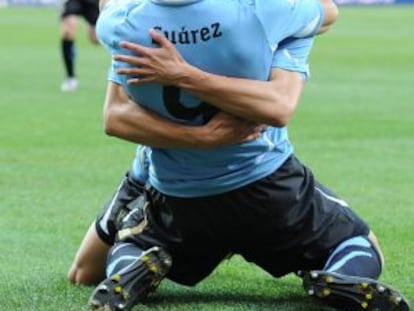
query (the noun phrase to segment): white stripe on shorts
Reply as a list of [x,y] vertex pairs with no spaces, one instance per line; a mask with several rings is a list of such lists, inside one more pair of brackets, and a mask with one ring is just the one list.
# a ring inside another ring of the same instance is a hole
[[345,201],[334,197],[327,194],[317,187],[315,185],[315,189],[326,198],[329,200],[334,202],[342,206],[347,207],[349,206]]

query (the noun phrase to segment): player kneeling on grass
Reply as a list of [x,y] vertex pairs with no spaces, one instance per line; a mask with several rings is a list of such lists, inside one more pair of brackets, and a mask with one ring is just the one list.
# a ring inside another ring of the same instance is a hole
[[[220,249],[216,257],[209,255],[216,245],[203,244],[205,249],[199,249],[196,244],[186,247],[170,221],[174,213],[162,203],[163,199],[156,190],[150,187],[146,189],[141,182],[130,180],[129,173],[123,182],[122,193],[142,193],[127,205],[120,204],[117,209],[106,207],[96,221],[96,230],[104,241],[111,241],[115,232],[117,241],[109,253],[106,271],[108,278],[97,286],[88,303],[92,309],[105,310],[128,310],[136,304],[144,302],[148,295],[156,289],[162,279],[166,277],[184,285],[194,285],[210,273],[218,263],[232,253],[231,249]],[[409,310],[408,303],[400,293],[387,285],[377,281],[383,265],[383,259],[375,236],[371,232],[367,235],[355,236],[340,243],[330,251],[326,262],[315,270],[302,270],[297,273],[303,280],[303,285],[307,293],[336,308],[348,310],[399,310],[404,311]],[[328,200],[325,207],[329,210],[336,205]],[[199,216],[195,221],[200,225],[208,227]],[[171,245],[180,245],[181,252],[174,251]],[[291,262],[298,259],[294,256],[285,258]],[[179,260],[188,259],[174,265],[173,258]],[[263,264],[272,265],[272,263],[266,263],[267,258],[262,258]],[[220,211],[216,209],[215,216],[221,216]],[[169,230],[165,231],[166,221]],[[223,222],[222,226],[230,227]],[[140,174],[141,178],[147,174]],[[156,241],[157,236],[160,240]]]
[[[146,190],[144,184],[147,178],[148,161],[147,160],[149,149],[144,147],[139,147],[133,171],[127,174],[114,196],[98,217],[95,224],[97,233],[102,241],[109,245],[113,244],[116,237],[117,242],[109,254],[106,272],[109,277],[97,287],[92,295],[89,303],[92,309],[115,310],[127,310],[137,303],[144,302],[147,295],[151,293],[163,278],[167,276],[172,264],[172,258],[164,248],[159,246],[151,246],[147,250],[137,247],[134,235],[139,242],[143,237],[142,232],[149,230],[151,217],[147,214],[147,210],[152,211],[151,202],[153,201],[151,191]],[[400,294],[388,286],[376,281],[383,264],[381,253],[374,235],[370,232],[369,236],[361,236],[349,239],[338,245],[331,253],[324,267],[318,270],[301,271],[297,274],[303,278],[303,284],[308,294],[317,297],[340,309],[345,308],[349,310],[409,310],[406,302]],[[187,270],[184,266],[182,274],[191,273],[191,263]],[[191,285],[193,281],[188,282],[188,277],[184,277],[184,284]],[[346,295],[341,298],[341,293]],[[354,278],[349,276],[359,276]]]
[[[256,0],[254,8],[251,1],[154,1],[132,1],[127,3],[109,2],[102,12],[98,28],[101,41],[115,56],[107,96],[106,118],[108,134],[154,147],[148,160],[151,173],[148,186],[140,189],[144,195],[129,203],[123,212],[109,207],[97,223],[105,233],[105,220],[112,219],[117,236],[115,244],[109,253],[106,268],[107,278],[97,286],[90,299],[90,308],[101,310],[128,310],[145,299],[164,277],[185,285],[194,285],[210,274],[220,262],[230,254],[238,254],[276,277],[298,271],[307,293],[335,307],[356,310],[409,310],[408,304],[400,293],[376,280],[380,274],[383,260],[376,239],[366,223],[330,190],[316,181],[311,171],[296,158],[287,136],[286,124],[295,109],[303,87],[303,77],[307,77],[307,58],[313,41],[312,37],[321,24],[321,7],[312,0],[270,2],[266,0]],[[237,144],[230,144],[217,148],[199,150],[189,142],[154,139],[154,131],[170,138],[183,139],[181,122],[188,126],[201,126],[214,115],[212,107],[266,126],[257,138]],[[156,27],[174,38],[174,30],[191,16],[197,22],[188,29],[197,29],[198,25],[212,26],[193,33],[193,45],[177,44],[177,48],[159,32],[151,31],[151,37],[139,31]],[[144,134],[128,126],[136,124],[134,112],[149,122],[141,122],[137,125],[145,128]],[[156,115],[133,103],[121,92],[124,88],[133,100],[154,111]],[[153,24],[159,11],[163,13],[162,26]],[[141,42],[119,44],[122,40],[138,38]],[[116,55],[125,53],[126,48],[139,57]],[[189,91],[195,97],[179,95],[182,89]],[[226,55],[238,55],[234,65]],[[134,167],[131,176],[140,176],[141,172]],[[191,65],[197,62],[205,71]],[[261,51],[264,55],[251,59]],[[221,70],[225,76],[216,75]]]

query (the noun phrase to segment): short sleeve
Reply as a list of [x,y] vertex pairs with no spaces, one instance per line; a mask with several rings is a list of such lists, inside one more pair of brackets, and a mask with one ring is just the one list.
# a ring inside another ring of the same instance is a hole
[[323,22],[324,18],[324,13],[323,8],[319,0],[256,0],[256,13],[261,22],[266,33],[269,41],[272,46],[289,37],[308,37],[313,36],[317,33]]
[[108,80],[113,82],[117,84],[122,84],[123,82],[123,80],[121,76],[116,73],[117,68],[116,63],[115,61],[112,61],[111,65],[108,71]]
[[119,6],[119,1],[111,0],[104,7],[100,13],[96,25],[96,32],[97,38],[100,44],[107,50],[112,54],[113,50],[117,48],[118,43],[117,29],[118,25],[124,20],[126,13],[126,9]]
[[307,38],[291,38],[283,40],[279,45],[274,55],[272,65],[273,68],[280,68],[285,70],[298,72],[302,74],[306,81],[310,76],[308,61],[308,57],[314,41],[314,37],[309,37]]
[[[125,24],[126,17],[129,11],[130,7],[118,0],[110,0],[104,7],[99,16],[96,26],[97,37],[101,45],[112,55],[120,53],[126,54],[124,50],[120,48],[119,43],[121,40],[121,31]],[[125,77],[117,74],[116,71],[122,67],[128,67],[127,64],[112,59],[108,74],[108,80],[120,84],[125,83]]]

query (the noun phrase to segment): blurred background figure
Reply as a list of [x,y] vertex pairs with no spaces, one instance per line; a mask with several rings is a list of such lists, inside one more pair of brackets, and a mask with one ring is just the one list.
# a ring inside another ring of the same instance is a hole
[[79,17],[83,17],[88,24],[88,31],[89,39],[96,44],[97,42],[95,31],[95,26],[99,13],[99,0],[65,0],[62,7],[61,16],[61,52],[66,76],[61,85],[61,91],[66,92],[75,91],[78,87],[79,83],[76,75],[75,68],[76,52],[75,41],[79,18]]

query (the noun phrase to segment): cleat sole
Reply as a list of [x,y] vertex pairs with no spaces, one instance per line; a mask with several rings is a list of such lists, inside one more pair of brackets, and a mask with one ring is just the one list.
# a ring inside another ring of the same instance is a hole
[[324,303],[330,306],[340,309],[360,311],[410,311],[409,302],[396,290],[373,279],[354,277],[323,271],[311,271],[304,273],[303,282],[303,286],[308,295],[312,296]]
[[136,304],[144,301],[150,293],[154,291],[161,281],[169,271],[172,262],[170,256],[165,251],[158,247],[154,247],[149,249],[129,268],[116,275],[106,279],[101,284],[96,287],[89,300],[88,305],[91,310],[104,311],[128,311]]

